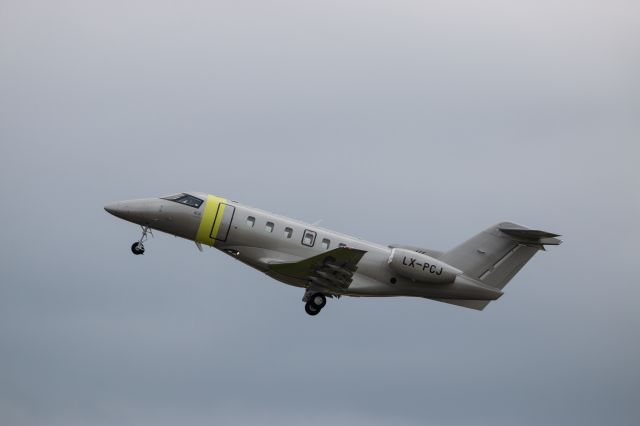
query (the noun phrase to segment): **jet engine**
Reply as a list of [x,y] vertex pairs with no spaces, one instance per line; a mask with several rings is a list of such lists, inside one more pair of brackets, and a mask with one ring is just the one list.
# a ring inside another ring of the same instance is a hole
[[395,272],[404,277],[417,282],[436,283],[450,283],[454,281],[457,275],[462,274],[462,271],[432,257],[413,251],[394,247],[388,260],[389,267]]

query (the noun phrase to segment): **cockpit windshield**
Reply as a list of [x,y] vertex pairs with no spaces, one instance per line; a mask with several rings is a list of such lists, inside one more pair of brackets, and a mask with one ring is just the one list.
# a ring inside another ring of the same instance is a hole
[[181,194],[177,194],[165,197],[162,197],[162,199],[172,201],[192,207],[198,208],[202,205],[203,201],[202,199],[183,193],[179,193]]

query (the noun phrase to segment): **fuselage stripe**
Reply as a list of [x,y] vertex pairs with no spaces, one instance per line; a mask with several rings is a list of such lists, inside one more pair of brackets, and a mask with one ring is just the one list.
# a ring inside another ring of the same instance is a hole
[[[196,236],[196,241],[208,245],[213,246],[221,223],[226,199],[212,195],[208,195],[201,221]],[[221,211],[219,213],[219,206]]]

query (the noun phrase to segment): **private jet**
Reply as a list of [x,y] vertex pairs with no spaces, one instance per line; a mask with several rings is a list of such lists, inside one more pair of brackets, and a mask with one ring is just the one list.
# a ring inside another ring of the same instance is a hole
[[162,197],[115,202],[104,206],[106,212],[142,227],[141,237],[131,245],[133,255],[145,254],[144,241],[156,230],[194,241],[199,250],[203,251],[203,245],[213,247],[283,283],[302,288],[306,314],[315,316],[325,307],[328,298],[409,296],[429,299],[481,311],[491,302],[501,297],[505,286],[535,254],[549,245],[560,245],[559,234],[529,228],[510,222],[501,222],[493,225],[448,251],[440,251],[403,244],[382,245],[238,203],[231,200],[199,192],[188,192]]

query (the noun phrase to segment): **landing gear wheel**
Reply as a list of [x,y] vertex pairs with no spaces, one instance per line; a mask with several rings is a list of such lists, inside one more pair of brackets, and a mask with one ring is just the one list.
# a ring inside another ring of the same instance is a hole
[[308,303],[312,305],[315,309],[320,310],[326,305],[326,297],[321,293],[314,293],[309,299]]
[[144,246],[141,242],[137,241],[133,243],[131,247],[131,250],[134,255],[142,255],[144,252],[145,251]]
[[309,302],[308,301],[305,305],[305,310],[307,314],[313,316],[317,315],[320,311],[321,310],[316,308]]
[[151,228],[147,225],[141,225],[142,231],[142,235],[140,239],[132,244],[131,250],[134,255],[140,255],[144,254],[145,250],[143,242],[147,240],[149,233],[152,237],[153,235]]

